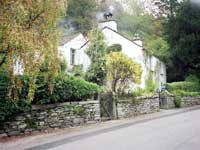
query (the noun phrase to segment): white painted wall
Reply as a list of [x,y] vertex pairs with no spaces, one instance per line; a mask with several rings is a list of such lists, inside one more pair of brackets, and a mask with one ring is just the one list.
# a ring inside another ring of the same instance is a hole
[[[80,34],[73,39],[69,41],[65,44],[61,46],[59,46],[59,49],[58,47],[60,57],[65,59],[67,62],[68,67],[70,70],[73,66],[70,63],[70,59],[71,59],[70,55],[72,54],[70,54],[71,48],[72,48],[76,50],[75,55],[75,65],[83,65],[83,70],[86,71],[90,63],[90,59],[89,58],[85,52],[85,51],[87,48],[87,44],[86,45],[87,40],[82,34]],[[82,45],[86,44],[85,46]]]
[[115,31],[117,31],[117,23],[115,21],[109,20],[111,21],[103,22],[99,23],[98,25],[99,29],[104,29],[102,28],[108,27],[114,30]]
[[135,44],[129,40],[125,38],[117,33],[107,28],[106,28],[102,31],[105,37],[105,40],[109,47],[110,46],[114,44],[120,44],[122,47],[122,52],[124,53],[135,61],[141,65],[143,71],[142,76],[141,84],[139,85],[134,85],[132,86],[136,87],[140,86],[138,87],[144,88],[145,86],[145,81],[146,71],[144,61],[144,53],[143,48]]
[[[131,84],[131,88],[137,88],[135,87],[145,88],[145,82],[147,78],[150,71],[154,73],[153,74],[154,81],[158,83],[160,88],[161,84],[166,84],[166,67],[164,63],[162,62],[157,58],[153,56],[150,56],[146,57],[145,53],[142,46],[142,41],[139,40],[135,42],[129,40],[118,33],[117,32],[117,26],[116,22],[112,21],[101,23],[100,22],[99,26],[102,30],[103,35],[104,33],[105,41],[109,47],[110,46],[114,44],[120,44],[122,47],[122,52],[128,56],[141,65],[143,73],[142,72],[141,84],[139,85],[135,84]],[[72,48],[76,49],[75,64],[76,65],[83,65],[83,71],[87,71],[88,67],[89,67],[91,62],[89,58],[86,53],[86,49],[89,47],[89,43],[90,42],[86,43],[87,41],[82,34],[79,34],[79,35],[67,43],[62,46],[59,47],[60,53],[63,57],[67,60],[69,68],[71,68],[70,61],[70,49]],[[107,29],[106,26],[110,26]]]
[[[153,56],[151,57],[146,57],[146,56],[142,46],[141,48],[142,42],[142,41],[133,42],[126,38],[113,31],[108,28],[106,28],[102,31],[105,37],[105,40],[108,45],[109,46],[115,44],[120,44],[122,47],[122,52],[124,53],[135,61],[141,65],[142,69],[143,73],[142,71],[141,84],[139,85],[134,84],[133,83],[132,88],[140,87],[141,88],[145,88],[145,82],[147,78],[150,71],[153,71],[153,77],[155,82],[158,83],[159,89],[161,86],[161,84],[165,84],[166,82],[166,67],[164,63],[162,62],[157,58]],[[157,65],[160,64],[159,66]]]

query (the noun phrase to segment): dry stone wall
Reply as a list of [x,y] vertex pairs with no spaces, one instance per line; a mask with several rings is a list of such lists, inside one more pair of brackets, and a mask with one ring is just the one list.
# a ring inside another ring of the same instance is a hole
[[135,99],[123,100],[118,100],[117,105],[117,110],[118,118],[126,118],[136,116],[138,115],[151,113],[159,111],[159,97],[157,94],[156,96],[146,97],[140,97]]
[[170,109],[175,108],[175,102],[174,104],[175,97],[174,96],[167,93],[162,93],[160,96],[160,108],[163,109]]
[[181,100],[182,103],[181,104],[182,107],[188,107],[198,105],[200,105],[200,96],[196,96],[198,97],[183,97]]
[[100,121],[100,110],[99,101],[89,101],[85,102],[75,102],[58,104],[42,105],[37,105],[33,106],[31,111],[29,112],[23,113],[16,116],[10,121],[6,122],[0,129],[0,136],[13,136],[17,135],[26,134],[36,131],[40,131],[45,130],[51,128],[62,128],[78,126],[85,124],[95,123]]
[[[170,109],[175,108],[175,102],[174,102],[176,98],[175,96],[167,93],[162,93],[160,96],[160,107],[163,109]],[[185,97],[181,97],[180,100],[181,98],[181,103],[180,107],[192,107],[190,106],[200,105],[200,96],[190,97],[192,96],[189,96]]]

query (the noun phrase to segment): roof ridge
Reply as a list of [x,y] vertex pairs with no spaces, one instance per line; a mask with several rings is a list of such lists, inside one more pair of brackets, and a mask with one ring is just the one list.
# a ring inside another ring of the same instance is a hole
[[131,40],[127,37],[123,35],[117,31],[116,31],[111,28],[107,26],[106,26],[101,30],[107,29],[105,28],[109,29],[114,32],[125,38],[136,45],[140,47],[144,47]]

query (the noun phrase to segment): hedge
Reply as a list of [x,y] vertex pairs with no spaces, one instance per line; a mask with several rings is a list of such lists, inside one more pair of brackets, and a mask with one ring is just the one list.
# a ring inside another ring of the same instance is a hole
[[[7,95],[8,95],[8,89],[10,80],[8,75],[6,71],[5,70],[1,68],[0,71],[0,127],[4,121],[12,119],[12,115],[13,116],[17,113],[26,111],[30,110],[31,106],[30,105],[26,100],[22,99],[18,100],[20,101],[15,101],[15,102],[9,99]],[[21,94],[20,97],[22,96]]]
[[195,82],[189,82],[186,81],[182,82],[178,82],[168,83],[167,82],[166,87],[169,92],[177,91],[178,90],[182,90],[188,92],[198,92],[200,91],[200,87],[199,83]]
[[42,77],[39,78],[37,83],[38,87],[35,93],[35,96],[34,103],[39,104],[45,104],[61,102],[81,101],[88,100],[86,99],[91,98],[100,91],[100,87],[96,84],[85,81],[85,80],[74,77],[70,77],[65,75],[59,75],[59,76],[55,78],[55,80],[51,83],[50,84],[47,80],[46,82]]

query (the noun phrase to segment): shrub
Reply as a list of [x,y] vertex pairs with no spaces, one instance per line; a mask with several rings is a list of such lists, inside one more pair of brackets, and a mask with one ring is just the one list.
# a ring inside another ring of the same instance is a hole
[[[31,106],[30,105],[26,100],[22,99],[18,101],[14,101],[10,100],[8,96],[9,82],[9,77],[6,71],[2,69],[0,69],[0,127],[2,123],[7,120],[12,118],[16,113],[22,112],[30,110]],[[21,98],[24,97],[24,89],[20,89],[22,90],[19,93]]]
[[114,44],[110,46],[107,48],[107,53],[116,52],[121,52],[122,50],[122,46],[119,44]]
[[142,70],[140,64],[137,63],[126,55],[121,52],[113,52],[109,54],[108,54],[106,58],[106,62],[105,69],[107,74],[107,78],[108,84],[110,87],[111,91],[121,93],[125,92],[126,89],[128,89],[130,81],[131,82],[138,84],[142,83],[141,82],[141,80]]
[[145,82],[146,88],[145,86],[145,90],[148,94],[149,93],[155,92],[156,88],[156,85],[153,80],[153,75],[151,71],[148,75],[148,76]]
[[198,92],[200,89],[200,87],[198,83],[194,82],[189,82],[186,81],[182,82],[178,82],[168,83],[167,82],[166,87],[169,92],[177,91],[175,90],[181,90],[189,92]]
[[9,85],[9,78],[8,74],[4,69],[0,69],[0,100],[3,99],[7,98]]
[[180,108],[181,106],[182,100],[181,102],[181,97],[177,96],[176,96],[174,100],[174,103],[176,108]]
[[138,88],[136,89],[134,89],[133,93],[132,91],[132,96],[135,97],[137,97],[145,95],[146,91],[144,89]]
[[[90,98],[99,92],[100,89],[99,86],[93,83],[88,82],[82,79],[77,78],[73,77],[69,77],[63,74],[61,74],[57,77],[56,77],[52,83],[48,85],[47,81],[42,81],[42,83],[40,83],[38,88],[36,91],[35,96],[34,103],[41,104],[54,103],[58,102],[77,101],[88,100],[86,99]],[[39,79],[40,81],[43,79]]]
[[200,94],[199,92],[189,92],[181,90],[176,90],[171,93],[176,96],[183,97],[191,96],[192,97],[199,96]]
[[190,76],[186,77],[185,81],[189,82],[193,82],[198,83],[200,82],[200,79],[195,75],[188,75]]
[[145,86],[146,84],[145,89],[138,88],[133,90],[132,95],[133,97],[144,96],[149,96],[153,95],[156,89],[156,83],[154,83],[153,78],[153,76],[151,72],[149,72],[149,73],[146,80],[145,81]]
[[84,77],[83,66],[81,65],[77,65],[72,68],[72,72],[73,76],[80,77]]

